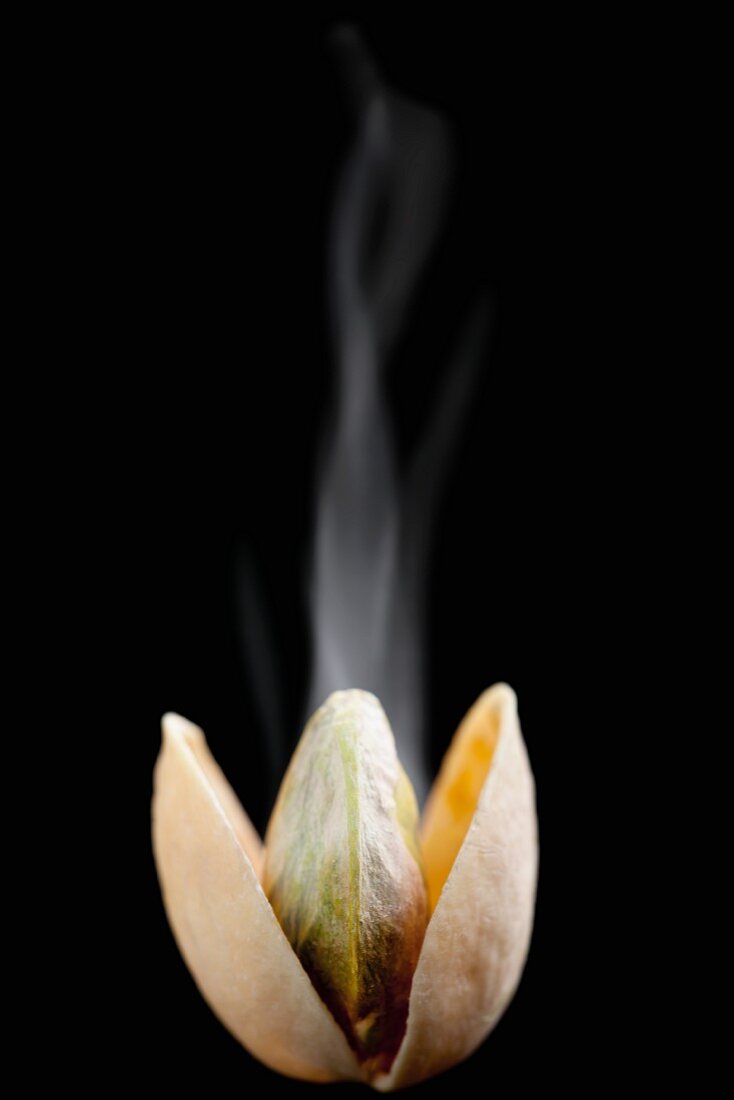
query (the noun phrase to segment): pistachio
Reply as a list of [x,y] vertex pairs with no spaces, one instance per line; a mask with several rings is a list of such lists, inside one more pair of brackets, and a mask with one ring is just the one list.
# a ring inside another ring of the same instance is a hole
[[427,894],[418,843],[418,808],[412,787],[399,762],[391,729],[378,699],[366,692],[354,690],[335,692],[310,720],[284,778],[266,835],[263,887],[283,930],[319,994],[341,1026],[357,1056],[371,1070],[388,1071],[404,1035],[412,978],[419,956],[428,918]]
[[538,858],[534,784],[511,688],[500,683],[482,694],[463,720],[447,753],[423,814],[421,841],[432,912],[426,929],[426,895],[415,838],[416,810],[411,788],[399,765],[386,717],[375,698],[357,690],[332,695],[309,723],[287,773],[268,829],[266,850],[207,747],[203,732],[179,716],[166,714],[154,785],[153,844],[164,903],[177,943],[200,990],[218,1017],[254,1056],[281,1073],[311,1081],[360,1080],[385,1093],[426,1080],[465,1059],[486,1038],[510,1002],[522,974],[532,928]]

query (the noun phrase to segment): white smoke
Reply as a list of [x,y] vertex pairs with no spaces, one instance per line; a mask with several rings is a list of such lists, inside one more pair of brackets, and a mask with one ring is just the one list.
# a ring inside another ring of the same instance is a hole
[[440,226],[449,175],[450,152],[448,128],[436,113],[398,97],[384,86],[354,32],[341,31],[335,42],[357,105],[357,134],[339,186],[329,246],[330,304],[337,375],[335,400],[319,482],[310,595],[314,651],[308,710],[313,712],[333,690],[356,686],[379,696],[395,733],[399,753],[420,798],[427,789],[424,753],[424,596],[429,537],[442,474],[475,377],[486,307],[475,311],[437,401],[436,415],[406,477],[399,479],[384,386],[385,371],[416,286]]

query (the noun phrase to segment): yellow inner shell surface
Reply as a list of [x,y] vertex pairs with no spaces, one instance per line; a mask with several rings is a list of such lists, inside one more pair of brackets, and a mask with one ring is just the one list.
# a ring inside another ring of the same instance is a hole
[[421,845],[428,890],[430,911],[433,911],[463,842],[474,814],[481,791],[490,769],[499,736],[500,714],[497,708],[482,697],[467,714],[458,729],[437,776],[424,811],[421,829]]

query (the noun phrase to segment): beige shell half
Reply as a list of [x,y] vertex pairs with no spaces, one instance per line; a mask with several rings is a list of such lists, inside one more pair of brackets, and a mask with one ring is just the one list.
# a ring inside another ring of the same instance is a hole
[[285,1075],[315,1081],[361,1078],[359,1069],[343,1033],[319,997],[283,933],[254,871],[262,861],[262,848],[257,834],[208,750],[202,731],[175,714],[163,718],[163,746],[156,766],[153,805],[153,846],[166,910],[179,947],[204,998],[221,1021],[250,1052],[267,1065]]
[[[156,769],[153,809],[154,850],[167,913],[180,949],[205,999],[229,1030],[260,1060],[280,1073],[313,1081],[358,1080],[364,1077],[340,1029],[320,999],[284,935],[258,880],[263,851],[257,834],[207,748],[202,731],[176,715],[165,716],[163,745]],[[502,683],[485,692],[464,719],[447,754],[426,811],[427,825],[438,820],[448,784],[483,737],[491,750],[491,763],[470,823],[431,916],[414,978],[406,1034],[390,1073],[370,1082],[383,1092],[414,1084],[463,1060],[477,1048],[503,1013],[520,979],[531,934],[537,870],[537,832],[533,781],[518,721],[515,694]]]
[[534,782],[518,720],[516,694],[504,683],[485,691],[463,720],[446,755],[426,809],[426,817],[443,794],[444,780],[462,765],[477,738],[485,737],[494,754],[468,829],[430,919],[413,982],[406,1034],[390,1074],[372,1083],[383,1092],[405,1087],[444,1071],[469,1056],[481,1044],[502,1015],[518,986],[527,954],[533,922],[538,854]]

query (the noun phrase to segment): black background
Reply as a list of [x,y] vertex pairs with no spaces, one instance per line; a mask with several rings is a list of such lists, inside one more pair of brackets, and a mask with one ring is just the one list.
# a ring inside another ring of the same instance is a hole
[[[259,718],[238,637],[235,565],[243,546],[253,553],[280,652],[284,709],[295,741],[303,715],[308,659],[305,577],[318,441],[331,375],[325,292],[326,233],[338,170],[348,146],[351,116],[325,37],[341,14],[256,21],[227,46],[210,30],[167,28],[134,39],[114,64],[120,80],[103,113],[105,190],[98,247],[109,275],[97,303],[113,385],[108,401],[123,429],[100,442],[112,457],[103,474],[113,522],[98,552],[115,591],[116,717],[126,732],[125,869],[133,868],[119,899],[126,930],[116,980],[136,1006],[105,1034],[113,1068],[173,1087],[255,1089],[276,1079],[227,1035],[198,994],[167,928],[150,849],[149,804],[161,713],[171,708],[196,721],[258,828],[264,829],[272,799]],[[434,767],[463,713],[485,687],[504,679],[515,688],[538,791],[541,855],[536,927],[521,989],[488,1041],[468,1063],[426,1087],[437,1094],[478,1082],[496,1091],[552,1085],[584,1089],[593,1072],[612,1070],[603,1017],[609,1000],[607,906],[594,869],[604,839],[590,810],[606,767],[599,732],[623,658],[608,641],[626,550],[619,523],[618,406],[625,367],[615,346],[615,314],[625,300],[625,179],[634,158],[617,159],[621,78],[594,31],[579,52],[559,25],[507,30],[497,20],[481,27],[446,14],[441,20],[355,18],[389,83],[442,112],[454,126],[458,164],[448,224],[429,266],[390,373],[391,403],[401,457],[411,454],[466,307],[479,286],[488,286],[495,316],[483,376],[451,467],[433,553],[429,601],[429,746]],[[301,1094],[313,1086],[279,1081]]]

